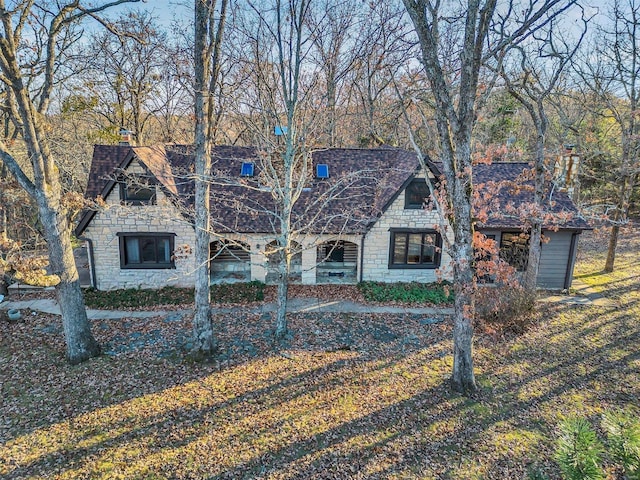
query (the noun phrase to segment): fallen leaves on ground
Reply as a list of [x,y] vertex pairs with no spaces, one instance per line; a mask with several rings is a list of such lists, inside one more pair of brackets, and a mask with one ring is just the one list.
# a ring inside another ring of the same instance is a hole
[[190,316],[176,312],[152,318],[94,322],[94,334],[110,353],[72,368],[63,362],[64,348],[58,317],[37,314],[18,324],[0,323],[0,379],[3,399],[0,408],[0,478],[135,478],[300,479],[522,479],[533,466],[556,480],[560,474],[553,460],[555,427],[567,415],[584,415],[597,420],[603,411],[615,407],[636,406],[640,393],[640,293],[638,287],[639,234],[627,233],[614,274],[602,274],[602,242],[582,254],[576,277],[609,291],[616,307],[555,305],[544,310],[542,320],[523,335],[504,338],[477,336],[475,354],[479,394],[467,398],[451,392],[448,381],[452,365],[451,328],[448,319],[412,315],[296,314],[289,316],[292,335],[281,344],[272,340],[272,314],[253,314],[249,308],[214,317],[219,350],[210,363],[191,363],[182,355],[189,342]]

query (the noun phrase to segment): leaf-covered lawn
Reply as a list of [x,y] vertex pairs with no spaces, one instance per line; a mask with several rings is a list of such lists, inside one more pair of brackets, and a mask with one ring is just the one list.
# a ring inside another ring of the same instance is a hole
[[615,307],[553,305],[541,313],[541,320],[531,331],[512,339],[477,335],[475,355],[480,392],[473,400],[451,393],[447,383],[452,361],[450,324],[436,317],[308,314],[290,317],[294,335],[283,349],[276,350],[267,331],[271,319],[241,311],[234,317],[215,317],[221,352],[212,364],[187,363],[176,348],[188,340],[189,318],[99,321],[93,327],[100,341],[111,348],[112,353],[71,368],[63,362],[63,344],[56,317],[37,315],[18,325],[0,322],[0,478],[31,478],[152,479],[156,478],[375,479],[522,479],[533,465],[555,478],[560,474],[552,459],[555,428],[561,417],[577,414],[597,419],[604,410],[617,406],[636,406],[640,397],[640,235],[628,232],[623,238],[614,274],[601,274],[606,242],[595,240],[583,242],[589,249],[581,252],[577,276],[615,300]]

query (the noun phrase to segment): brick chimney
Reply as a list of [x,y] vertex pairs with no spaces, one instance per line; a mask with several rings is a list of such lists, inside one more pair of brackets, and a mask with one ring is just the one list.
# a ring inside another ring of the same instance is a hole
[[119,131],[120,140],[119,141],[119,145],[123,145],[125,146],[129,145],[133,145],[133,136],[134,136],[133,132],[123,127],[121,127]]
[[565,152],[558,156],[554,169],[554,179],[558,188],[567,192],[569,196],[575,199],[577,197],[579,190],[579,178],[578,176],[580,164],[580,156],[574,152],[575,145],[565,145]]

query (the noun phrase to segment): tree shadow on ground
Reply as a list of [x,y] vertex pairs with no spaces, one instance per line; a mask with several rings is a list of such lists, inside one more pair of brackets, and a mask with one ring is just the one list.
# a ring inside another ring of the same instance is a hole
[[554,428],[562,416],[580,414],[596,419],[604,409],[635,403],[640,394],[640,333],[637,285],[632,277],[610,289],[625,307],[555,305],[548,318],[523,335],[500,338],[479,335],[476,342],[476,367],[481,391],[470,399],[451,393],[447,380],[451,369],[450,325],[421,316],[346,316],[322,314],[291,316],[291,328],[296,332],[284,351],[274,353],[267,331],[270,322],[252,314],[220,320],[219,340],[229,351],[219,364],[188,364],[177,359],[158,359],[154,349],[144,349],[70,368],[59,361],[56,344],[43,345],[30,328],[18,329],[11,340],[0,339],[0,358],[13,360],[0,362],[0,374],[4,377],[0,429],[0,477],[159,478],[383,479],[390,478],[525,478],[528,464],[538,463],[555,479],[559,475],[552,459]]

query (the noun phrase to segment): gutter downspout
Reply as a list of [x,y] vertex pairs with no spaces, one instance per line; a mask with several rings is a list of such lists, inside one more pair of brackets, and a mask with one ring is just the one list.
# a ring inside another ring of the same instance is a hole
[[78,240],[86,241],[88,252],[87,250],[88,256],[90,275],[91,287],[95,289],[97,284],[95,271],[94,264],[95,266],[94,257],[94,251],[93,244],[92,240],[83,236],[78,237]]
[[573,277],[573,269],[575,265],[576,248],[577,244],[578,236],[580,232],[575,230],[572,234],[569,253],[563,288],[568,291],[570,289]]
[[363,282],[363,274],[364,254],[364,242],[366,234],[366,232],[362,235],[360,243],[360,256],[359,277],[359,282]]

